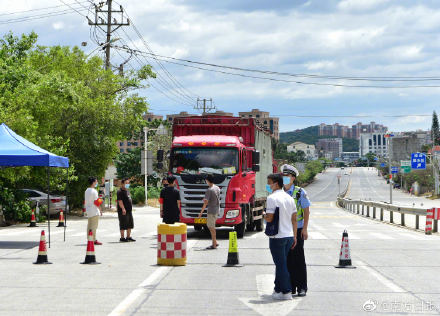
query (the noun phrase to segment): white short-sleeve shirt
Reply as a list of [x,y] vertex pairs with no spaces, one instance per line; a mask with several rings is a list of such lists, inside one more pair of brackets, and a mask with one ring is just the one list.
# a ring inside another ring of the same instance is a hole
[[267,197],[266,212],[268,214],[274,214],[277,207],[279,208],[279,225],[278,234],[271,238],[279,238],[294,237],[293,228],[291,218],[293,214],[297,212],[296,207],[294,201],[290,195],[280,189],[281,190],[277,190]]
[[94,203],[94,201],[98,199],[98,193],[96,189],[92,188],[88,188],[85,192],[85,201],[86,215],[88,218],[100,215],[100,210]]

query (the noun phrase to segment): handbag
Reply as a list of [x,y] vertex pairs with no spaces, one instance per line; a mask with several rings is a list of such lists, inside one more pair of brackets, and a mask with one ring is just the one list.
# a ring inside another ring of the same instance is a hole
[[274,214],[273,219],[271,222],[267,222],[266,224],[265,233],[266,235],[271,237],[276,235],[278,234],[279,226],[279,207],[276,207]]

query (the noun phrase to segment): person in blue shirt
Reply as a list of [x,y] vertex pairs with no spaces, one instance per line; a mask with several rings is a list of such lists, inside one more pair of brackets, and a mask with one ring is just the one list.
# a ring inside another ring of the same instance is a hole
[[307,272],[304,251],[304,240],[308,240],[308,227],[311,203],[306,192],[303,188],[294,185],[294,182],[299,175],[298,170],[293,166],[285,164],[281,168],[283,175],[284,191],[294,198],[297,211],[297,219],[298,223],[297,228],[297,246],[289,251],[287,263],[292,285],[292,294],[293,296],[297,290],[298,296],[305,296],[307,291]]

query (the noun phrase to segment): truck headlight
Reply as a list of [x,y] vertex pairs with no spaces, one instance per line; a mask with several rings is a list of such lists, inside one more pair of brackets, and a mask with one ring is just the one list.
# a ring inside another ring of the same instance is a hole
[[239,214],[239,210],[229,210],[226,214],[226,218],[234,218],[238,216]]

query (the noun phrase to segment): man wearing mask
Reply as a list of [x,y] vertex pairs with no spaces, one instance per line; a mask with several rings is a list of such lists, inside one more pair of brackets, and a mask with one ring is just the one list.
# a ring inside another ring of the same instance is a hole
[[168,186],[167,176],[166,178],[165,176],[162,180],[162,187],[164,188]]
[[287,261],[289,271],[292,285],[292,295],[297,291],[299,297],[306,296],[307,288],[307,274],[304,250],[304,240],[308,240],[308,227],[310,212],[310,207],[311,203],[306,192],[303,188],[294,185],[294,182],[299,174],[298,170],[293,166],[285,164],[281,168],[283,175],[284,191],[290,195],[294,199],[297,211],[298,230],[297,233],[298,238],[296,247],[290,250]]
[[[132,242],[137,241],[131,237],[131,230],[133,229],[134,225],[133,217],[132,212],[132,201],[130,193],[129,194],[130,180],[128,179],[123,179],[121,188],[118,190],[117,195],[118,215],[120,231],[120,242]],[[126,232],[126,238],[125,235],[125,230]]]
[[274,291],[272,295],[273,299],[278,300],[291,300],[292,298],[290,277],[287,265],[287,257],[290,249],[292,249],[296,246],[297,232],[296,210],[294,202],[290,196],[283,191],[283,176],[280,174],[270,174],[267,178],[267,191],[271,194],[267,197],[266,210],[264,218],[268,223],[274,220],[276,211],[278,208],[278,233],[273,236],[269,236],[269,246],[275,266],[275,284]]
[[90,230],[92,230],[94,245],[101,245],[103,244],[96,239],[96,232],[98,225],[100,214],[102,217],[102,213],[99,207],[102,203],[102,199],[99,199],[98,193],[96,189],[98,185],[98,180],[94,177],[90,177],[88,180],[89,186],[85,192],[85,201],[86,215],[88,218],[87,233],[87,237]]
[[175,187],[175,183],[176,179],[173,175],[169,175],[166,180],[167,185],[161,190],[160,197],[160,215],[162,219],[163,217],[163,222],[167,224],[173,224],[180,221],[180,208],[181,204],[180,197],[180,193]]
[[214,184],[214,177],[212,174],[208,174],[205,180],[208,186],[208,188],[203,199],[204,203],[201,211],[198,216],[198,218],[201,218],[204,211],[207,209],[207,226],[210,232],[212,241],[212,245],[209,246],[205,249],[216,249],[219,245],[216,239],[216,222],[220,209],[220,190],[218,186]]

